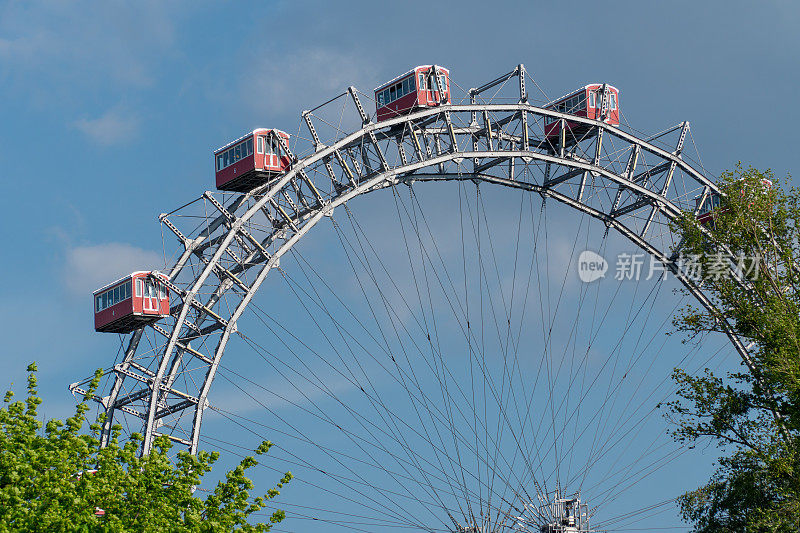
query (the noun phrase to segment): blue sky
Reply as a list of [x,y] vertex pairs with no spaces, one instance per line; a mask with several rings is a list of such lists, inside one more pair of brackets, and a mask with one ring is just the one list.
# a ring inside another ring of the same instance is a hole
[[791,1],[639,2],[302,2],[117,2],[7,1],[0,4],[0,172],[4,244],[1,264],[0,329],[4,340],[0,384],[23,383],[24,368],[31,359],[40,362],[42,383],[51,414],[63,416],[69,407],[66,384],[107,363],[117,342],[93,332],[89,292],[130,269],[162,261],[162,237],[156,217],[213,187],[211,150],[257,126],[296,130],[300,113],[353,85],[365,91],[419,63],[447,65],[461,87],[475,86],[522,63],[551,97],[588,82],[607,81],[619,88],[622,111],[635,128],[649,133],[688,119],[704,165],[712,176],[740,161],[784,175],[795,171],[795,137],[800,9]]

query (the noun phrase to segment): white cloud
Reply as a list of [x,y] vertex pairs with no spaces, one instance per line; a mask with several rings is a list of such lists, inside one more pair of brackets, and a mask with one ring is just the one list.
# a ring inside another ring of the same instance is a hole
[[0,38],[0,55],[6,62],[17,61],[24,61],[28,62],[35,59],[38,52],[44,48],[46,44],[46,36],[40,32],[34,34],[26,35],[11,39]]
[[103,2],[58,2],[46,1],[12,2],[0,8],[0,32],[6,33],[0,41],[0,55],[11,69],[19,74],[33,72],[52,81],[54,77],[64,76],[75,82],[96,85],[99,79],[136,86],[151,86],[156,76],[155,70],[163,57],[170,54],[175,41],[174,21],[181,16],[182,6],[149,0],[133,3],[115,1]]
[[99,245],[74,247],[67,250],[62,274],[66,289],[72,294],[83,296],[102,286],[136,270],[144,270],[162,268],[164,261],[161,254],[123,243],[108,243]]
[[74,123],[75,127],[87,136],[94,142],[106,146],[122,143],[135,137],[138,132],[140,124],[139,118],[131,113],[115,108],[108,111],[99,117],[92,119],[83,118]]
[[273,113],[279,113],[288,109],[300,111],[320,104],[345,90],[352,85],[367,93],[372,89],[375,82],[372,74],[375,70],[367,59],[357,54],[321,48],[308,48],[282,54],[259,54],[252,75],[242,79],[242,90],[245,102],[253,102],[258,110]]
[[292,384],[283,379],[269,379],[259,385],[253,385],[243,381],[230,374],[225,377],[235,381],[238,387],[231,386],[226,379],[218,379],[210,398],[211,405],[224,411],[235,413],[241,416],[257,412],[262,412],[266,409],[272,410],[293,409],[298,407],[321,406],[324,402],[332,400],[331,395],[341,399],[349,392],[356,389],[355,384],[340,377],[328,376],[323,377],[324,386],[315,382],[299,379]]

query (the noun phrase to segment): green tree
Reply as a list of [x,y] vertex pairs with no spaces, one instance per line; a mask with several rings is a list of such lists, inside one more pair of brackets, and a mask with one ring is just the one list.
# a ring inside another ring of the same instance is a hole
[[[100,371],[95,375],[90,392],[77,407],[74,415],[65,421],[51,420],[44,424],[37,419],[37,410],[42,401],[37,395],[36,365],[28,366],[28,393],[25,401],[13,401],[13,392],[7,391],[0,417],[0,531],[137,531],[267,531],[286,516],[282,510],[275,511],[264,523],[254,523],[254,514],[263,509],[267,501],[277,496],[283,485],[291,480],[292,474],[287,472],[277,485],[262,496],[251,498],[249,492],[255,487],[245,472],[258,463],[254,457],[247,457],[203,498],[195,496],[195,489],[220,455],[216,452],[200,452],[195,456],[179,451],[176,458],[170,459],[171,442],[163,436],[156,441],[152,453],[138,457],[142,436],[135,434],[123,444],[119,443],[120,427],[115,425],[108,447],[100,448],[99,424],[87,425],[86,414],[89,408],[86,402],[99,383]],[[256,455],[264,455],[272,445],[267,440],[255,451]]]
[[[683,238],[681,254],[699,259],[703,291],[710,296],[719,313],[692,306],[683,309],[674,322],[678,330],[687,333],[687,343],[710,332],[721,331],[724,319],[750,349],[751,363],[738,372],[718,376],[708,369],[696,377],[676,368],[673,377],[678,385],[678,399],[666,405],[675,438],[692,446],[707,438],[721,447],[722,455],[715,473],[705,485],[682,496],[679,500],[683,516],[699,532],[740,532],[745,531],[800,532],[800,328],[800,196],[794,187],[783,191],[772,172],[739,166],[721,176],[721,188],[725,193],[711,220],[701,223],[689,212],[674,225]],[[720,275],[721,266],[736,265],[739,277]]]

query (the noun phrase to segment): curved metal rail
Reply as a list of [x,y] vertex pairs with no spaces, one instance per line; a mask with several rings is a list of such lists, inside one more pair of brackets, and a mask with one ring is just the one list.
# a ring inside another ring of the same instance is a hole
[[[331,101],[347,99],[362,127],[348,134],[338,133],[327,146],[318,136],[315,110],[302,113],[308,134],[306,155],[298,158],[281,138],[282,148],[293,160],[290,170],[277,180],[240,195],[206,192],[199,200],[212,212],[194,232],[179,229],[173,221],[180,211],[158,217],[184,247],[170,271],[170,290],[181,299],[166,320],[130,334],[123,360],[108,371],[113,381],[104,397],[96,396],[106,414],[102,439],[107,443],[113,421],[123,415],[144,428],[143,452],[149,451],[156,436],[165,435],[196,453],[208,394],[226,347],[239,319],[271,270],[279,267],[280,258],[320,221],[349,200],[374,190],[420,181],[469,180],[530,191],[558,201],[599,220],[665,265],[703,306],[713,311],[713,304],[684,269],[678,254],[680,247],[668,225],[685,211],[694,209],[694,198],[719,191],[713,183],[680,156],[690,127],[686,121],[665,132],[676,136],[674,148],[666,149],[607,124],[530,105],[525,87],[525,67],[520,65],[508,74],[469,92],[463,103],[450,103],[379,123],[371,122],[354,87]],[[514,103],[497,103],[495,98],[483,98],[486,91],[516,78]],[[563,121],[559,138],[542,137],[545,116]],[[743,360],[753,368],[746,348],[724,321],[721,325]],[[564,131],[563,120],[582,124],[580,137]],[[71,385],[73,392],[83,392],[83,382]]]

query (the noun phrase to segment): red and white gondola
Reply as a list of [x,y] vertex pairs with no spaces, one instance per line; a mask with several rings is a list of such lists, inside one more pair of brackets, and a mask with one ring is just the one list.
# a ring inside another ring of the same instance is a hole
[[715,212],[719,207],[721,203],[721,197],[719,194],[711,192],[706,198],[702,205],[700,205],[701,198],[699,197],[695,199],[695,204],[697,211],[697,219],[700,224],[705,225],[711,222],[714,217]]
[[259,128],[233,141],[214,151],[215,171],[217,189],[227,191],[244,192],[270,181],[282,174],[291,165],[291,160],[280,146],[279,137],[288,142],[290,135],[280,130]]
[[441,104],[450,102],[450,89],[449,70],[443,67],[434,65],[421,65],[395,78],[375,89],[377,120],[379,122],[410,113],[417,109],[437,106]]
[[[558,99],[545,106],[548,109],[581,117],[602,121],[613,126],[619,126],[620,122],[619,111],[619,92],[617,88],[607,84],[589,84]],[[544,136],[550,139],[558,137],[561,133],[561,119],[552,117],[544,117]],[[565,133],[575,136],[584,135],[591,127],[581,123],[565,120]]]
[[170,314],[169,292],[165,284],[158,280],[170,280],[165,274],[155,271],[137,271],[97,290],[93,294],[95,330],[99,332],[128,333],[148,324],[153,323]]
[[[719,213],[725,212],[725,209],[720,210],[720,206],[722,202],[722,198],[720,194],[712,192],[705,197],[705,199],[701,205],[702,196],[698,196],[695,200],[696,217],[698,222],[702,225],[707,225],[712,222]],[[772,181],[768,179],[761,179],[761,185],[763,188],[760,192],[764,194],[769,192],[773,185]],[[741,192],[744,196],[745,191]],[[737,181],[740,181],[744,178],[741,178]]]

